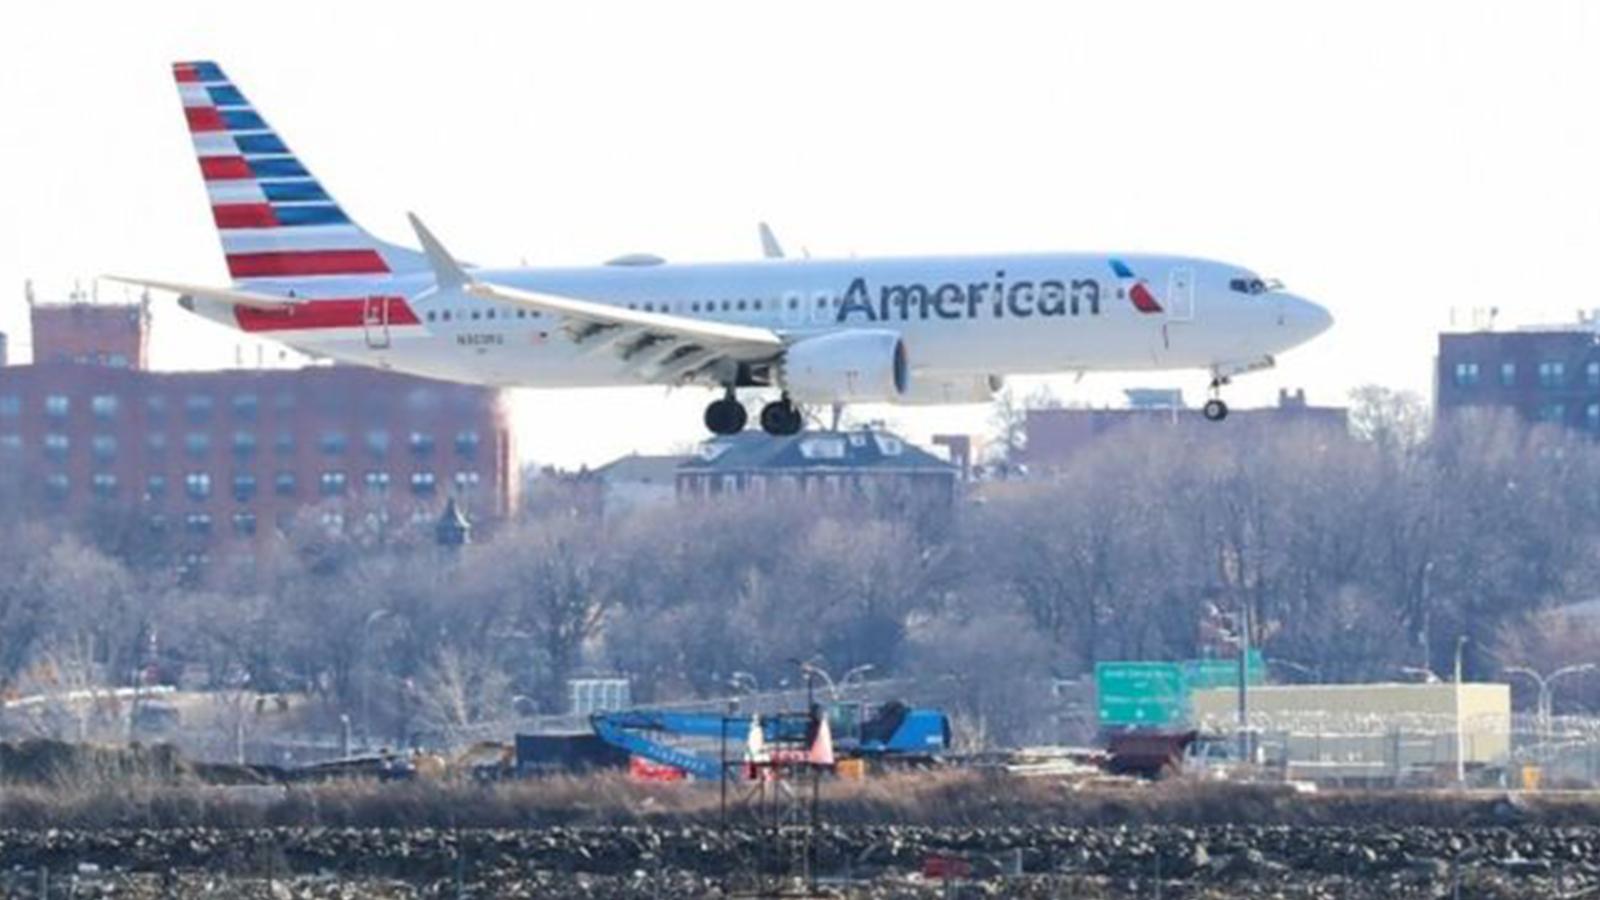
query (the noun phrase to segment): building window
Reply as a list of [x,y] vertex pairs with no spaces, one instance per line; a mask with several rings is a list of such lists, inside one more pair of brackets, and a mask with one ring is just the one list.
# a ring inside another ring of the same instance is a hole
[[209,420],[214,406],[213,398],[209,395],[203,394],[192,394],[185,399],[185,412],[189,422],[197,424],[203,423]]
[[50,499],[58,501],[66,499],[70,492],[70,479],[66,474],[57,472],[47,475],[45,481],[46,494]]
[[280,471],[274,477],[274,490],[277,495],[286,497],[293,496],[296,492],[296,479],[293,473],[285,471]]
[[457,492],[463,494],[473,493],[480,483],[480,475],[477,471],[465,470],[455,472],[454,481]]
[[347,445],[347,438],[342,432],[330,431],[323,434],[320,441],[321,448],[324,453],[330,455],[340,455],[345,452]]
[[92,453],[97,460],[108,461],[115,457],[117,449],[117,440],[113,435],[100,434],[92,437],[91,442]]
[[21,402],[20,397],[13,395],[0,395],[0,418],[15,418],[20,415],[21,407]]
[[147,418],[152,422],[163,422],[166,416],[167,406],[166,398],[161,395],[151,395],[146,398],[146,408]]
[[341,510],[324,510],[321,515],[321,523],[325,529],[332,533],[337,533],[343,531],[345,519]]
[[1539,382],[1541,387],[1554,388],[1563,386],[1565,382],[1565,366],[1563,362],[1557,361],[1540,362],[1539,369]]
[[321,473],[320,484],[322,496],[338,496],[344,494],[347,486],[347,476],[343,471],[335,470],[328,470]]
[[257,438],[253,432],[241,430],[234,433],[232,446],[234,454],[241,458],[249,458],[255,454],[257,447]]
[[48,416],[55,418],[61,418],[67,416],[70,411],[70,398],[65,395],[54,394],[47,396],[45,402],[45,411]]
[[455,442],[457,454],[466,458],[471,458],[475,456],[480,442],[480,436],[476,430],[465,430],[458,433]]
[[190,512],[185,517],[185,530],[189,533],[195,535],[210,535],[212,520],[208,513],[200,512]]
[[434,438],[429,434],[418,431],[412,431],[409,438],[409,445],[413,453],[419,457],[426,457],[432,453],[435,443]]
[[234,499],[240,502],[247,502],[256,495],[257,487],[257,478],[252,474],[236,474],[233,479],[233,493]]
[[411,482],[413,493],[419,496],[428,496],[434,494],[436,483],[435,474],[429,470],[412,473]]
[[94,395],[91,399],[91,411],[96,418],[109,419],[115,416],[119,406],[118,398],[114,395],[108,394]]
[[92,476],[92,489],[96,497],[103,499],[108,499],[114,497],[117,491],[117,476],[110,473],[97,473]]
[[1565,419],[1565,405],[1560,403],[1551,403],[1541,406],[1538,413],[1538,417],[1540,421],[1556,424],[1564,423]]
[[1479,383],[1480,372],[1479,365],[1474,362],[1456,363],[1454,371],[1454,383],[1460,387],[1472,387]]
[[21,435],[13,433],[0,434],[0,451],[9,452],[20,452],[23,447],[23,441]]
[[43,442],[45,455],[51,459],[62,460],[67,457],[70,449],[70,439],[66,434],[52,433],[46,435]]
[[146,478],[145,500],[150,501],[158,500],[165,497],[167,486],[167,478],[163,475],[151,475]]
[[201,458],[210,450],[210,435],[203,432],[191,432],[185,435],[185,450],[192,457]]
[[1591,403],[1586,406],[1585,413],[1585,423],[1587,428],[1592,431],[1600,431],[1600,403]]
[[296,399],[294,393],[287,391],[281,391],[275,395],[273,402],[274,410],[281,413],[293,410],[296,406]]
[[390,442],[389,431],[382,429],[372,429],[366,435],[367,448],[374,458],[381,458],[385,456],[388,450]]
[[257,517],[254,512],[242,511],[232,514],[233,531],[236,535],[247,536],[257,534]]
[[295,436],[289,432],[279,432],[274,439],[274,449],[277,454],[281,456],[291,455],[295,449]]
[[1600,387],[1600,361],[1591,361],[1586,364],[1585,371],[1586,383],[1588,387],[1593,388]]
[[1503,362],[1500,367],[1499,382],[1502,387],[1513,387],[1516,382],[1516,364],[1513,362]]
[[369,471],[365,473],[364,479],[367,492],[373,495],[382,495],[387,493],[390,485],[391,478],[389,473],[385,471]]
[[248,421],[252,421],[256,419],[259,407],[259,399],[255,393],[236,394],[232,399],[233,410],[236,417]]
[[211,490],[211,476],[204,472],[191,472],[185,475],[186,492],[191,499],[202,500],[210,496]]
[[164,433],[157,432],[146,435],[146,443],[147,451],[152,455],[161,455],[165,453],[167,448],[167,439]]

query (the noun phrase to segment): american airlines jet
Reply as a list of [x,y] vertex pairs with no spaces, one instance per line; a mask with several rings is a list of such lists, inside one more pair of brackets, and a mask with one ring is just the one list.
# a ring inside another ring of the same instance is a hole
[[1233,376],[1273,366],[1277,356],[1331,327],[1328,311],[1243,267],[1182,256],[1098,253],[823,260],[785,258],[770,231],[762,227],[763,260],[710,264],[671,264],[647,255],[624,256],[601,266],[574,268],[489,268],[463,265],[413,216],[419,251],[380,241],[353,221],[214,62],[176,63],[174,73],[233,285],[218,287],[145,279],[117,279],[180,294],[180,305],[204,317],[337,360],[463,382],[535,387],[698,385],[722,389],[705,410],[705,425],[716,434],[738,433],[748,425],[738,388],[766,388],[778,394],[760,410],[759,425],[770,434],[793,434],[803,426],[802,406],[876,402],[929,405],[990,400],[1006,376],[1132,370],[1198,370],[1209,374],[1211,393],[1203,414],[1218,421],[1228,413],[1219,391]]

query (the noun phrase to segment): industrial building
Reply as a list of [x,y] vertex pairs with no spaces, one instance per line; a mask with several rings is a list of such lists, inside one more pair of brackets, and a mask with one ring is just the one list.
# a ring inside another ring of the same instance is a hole
[[266,535],[312,509],[321,525],[337,530],[431,529],[448,498],[456,497],[472,520],[492,522],[509,514],[514,506],[517,468],[510,427],[498,390],[440,382],[365,368],[331,366],[179,372],[151,371],[148,356],[150,317],[146,304],[100,304],[77,298],[67,303],[32,303],[33,364],[0,368],[0,468],[35,509],[80,520],[121,512],[187,565],[203,561],[220,541]]
[[1439,417],[1464,408],[1498,408],[1516,411],[1525,421],[1559,424],[1600,436],[1600,329],[1592,319],[1568,325],[1530,328],[1508,331],[1441,332],[1435,371],[1435,404]]
[[[1511,691],[1507,683],[1428,683],[1263,685],[1248,690],[1250,724],[1292,778],[1335,783],[1395,783],[1454,770],[1458,754],[1468,769],[1508,766],[1512,751]],[[1192,722],[1204,730],[1226,735],[1237,730],[1238,688],[1220,687],[1193,691],[1190,698]]]
[[1329,434],[1342,435],[1348,434],[1348,417],[1346,408],[1308,404],[1304,390],[1280,390],[1276,406],[1232,410],[1224,427],[1205,421],[1199,409],[1187,407],[1180,390],[1133,389],[1125,392],[1129,402],[1122,408],[1038,408],[1026,410],[1024,462],[1030,469],[1041,470],[1065,465],[1086,449],[1126,428],[1165,426],[1188,429],[1199,437],[1214,436],[1235,441],[1257,427],[1307,426],[1326,429]]

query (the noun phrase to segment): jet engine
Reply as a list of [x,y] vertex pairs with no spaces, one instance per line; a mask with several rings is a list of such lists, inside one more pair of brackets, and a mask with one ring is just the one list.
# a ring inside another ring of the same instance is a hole
[[1003,377],[995,375],[959,376],[948,378],[920,375],[907,391],[894,402],[904,405],[929,405],[983,403],[991,402],[1004,384]]
[[825,334],[800,340],[787,349],[780,370],[780,384],[796,403],[821,404],[898,401],[909,389],[909,369],[905,347],[898,333],[885,330],[858,329]]

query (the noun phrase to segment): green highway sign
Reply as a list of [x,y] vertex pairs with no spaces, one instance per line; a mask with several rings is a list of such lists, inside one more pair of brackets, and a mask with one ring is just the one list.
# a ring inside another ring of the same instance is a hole
[[1095,675],[1098,715],[1101,725],[1136,725],[1159,726],[1182,723],[1188,717],[1188,694],[1183,666],[1177,663],[1157,662],[1105,662],[1096,664]]
[[[1237,687],[1239,675],[1238,658],[1229,659],[1202,659],[1190,660],[1183,663],[1188,690],[1231,687]],[[1265,683],[1265,661],[1259,649],[1250,649],[1246,670],[1248,683],[1253,686]]]

